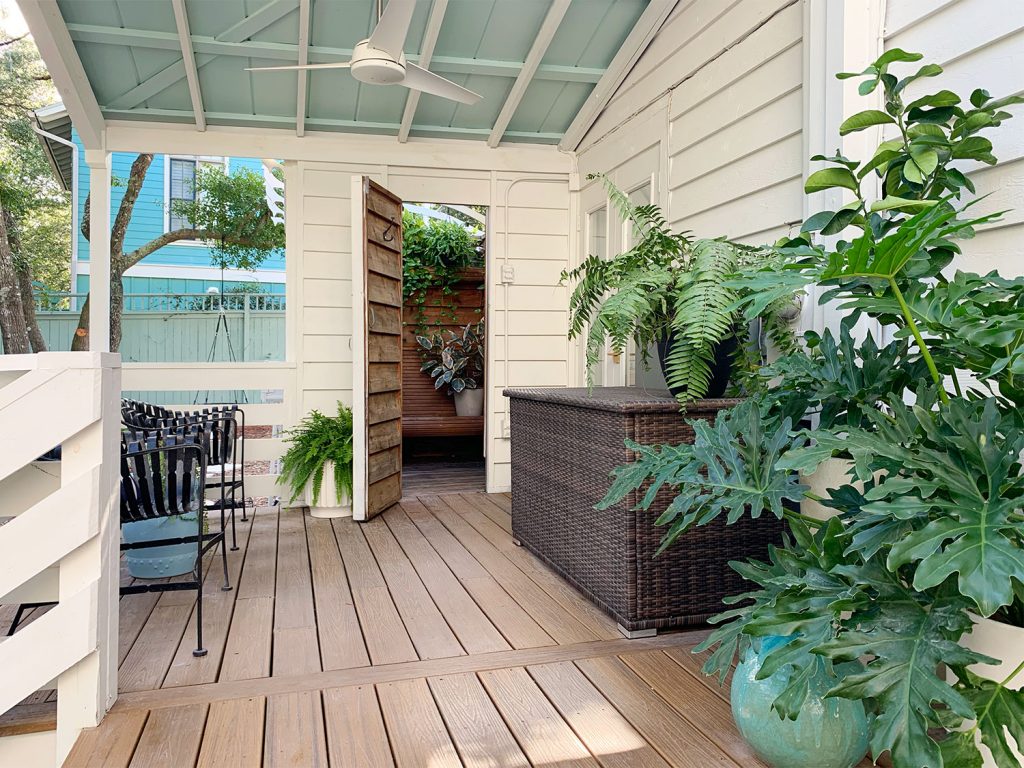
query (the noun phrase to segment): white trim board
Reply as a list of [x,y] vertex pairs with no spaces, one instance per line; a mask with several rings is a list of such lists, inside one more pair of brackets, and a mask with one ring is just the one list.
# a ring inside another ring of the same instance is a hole
[[[149,277],[208,280],[219,280],[221,272],[218,267],[139,264],[131,268],[125,276],[132,277]],[[285,283],[286,270],[266,270],[250,271],[234,269],[224,269],[225,280],[237,282]],[[78,264],[78,274],[89,274],[90,261],[80,260]]]

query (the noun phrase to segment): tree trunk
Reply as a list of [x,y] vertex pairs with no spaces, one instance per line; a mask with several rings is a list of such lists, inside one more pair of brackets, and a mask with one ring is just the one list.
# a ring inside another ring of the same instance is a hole
[[34,297],[32,270],[27,257],[23,252],[18,223],[8,209],[4,210],[3,215],[7,233],[8,241],[17,274],[19,291],[21,298],[23,314],[32,351],[36,353],[47,351],[47,347],[37,320]]
[[5,211],[0,206],[0,337],[6,354],[26,354],[31,351],[22,304],[22,298],[7,231]]

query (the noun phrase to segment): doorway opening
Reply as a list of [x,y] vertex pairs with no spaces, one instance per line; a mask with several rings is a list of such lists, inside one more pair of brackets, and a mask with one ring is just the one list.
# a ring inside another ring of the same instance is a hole
[[485,368],[487,335],[484,323],[487,303],[486,288],[487,209],[483,206],[405,202],[403,208],[402,469],[404,495],[482,491],[486,484],[484,429],[486,409]]

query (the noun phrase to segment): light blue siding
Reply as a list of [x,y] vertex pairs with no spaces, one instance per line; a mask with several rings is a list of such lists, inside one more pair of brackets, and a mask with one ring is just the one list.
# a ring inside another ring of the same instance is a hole
[[[165,181],[166,157],[162,154],[156,154],[146,176],[128,228],[124,249],[129,252],[147,243],[165,231]],[[139,277],[125,277],[125,291],[132,293],[204,293],[208,287],[219,286],[219,280],[209,280]],[[143,264],[191,267],[206,267],[212,264],[210,248],[200,245],[171,244],[146,257]],[[114,153],[112,159],[112,174],[116,184],[111,191],[111,223],[115,216],[123,196],[132,165],[137,156],[132,153]],[[78,133],[73,131],[73,139],[80,148],[77,199],[80,218],[89,192],[89,171],[84,159],[85,154]],[[261,270],[281,271],[279,282],[268,282],[264,279],[262,285],[269,293],[284,293],[284,251],[280,250],[269,257],[261,266]],[[262,174],[261,160],[250,158],[228,158],[229,172],[245,167]],[[82,233],[78,231],[78,261],[89,261],[89,245]],[[75,289],[80,292],[88,289],[88,275],[79,275]]]

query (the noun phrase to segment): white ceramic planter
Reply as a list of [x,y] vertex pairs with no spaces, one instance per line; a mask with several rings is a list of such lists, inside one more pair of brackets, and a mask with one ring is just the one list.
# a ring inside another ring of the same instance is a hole
[[[975,626],[970,634],[963,637],[961,643],[972,650],[1002,660],[1000,665],[988,665],[978,664],[968,668],[974,673],[982,677],[1000,682],[1024,661],[1024,629],[972,615]],[[996,768],[996,764],[991,755],[988,748],[981,743],[979,738],[977,742],[984,757],[984,768]],[[1024,672],[1020,672],[1008,684],[1009,688],[1018,689],[1024,687]],[[1024,745],[1018,745],[1015,756],[1024,767],[1024,752],[1020,751]]]
[[324,468],[324,475],[317,507],[312,505],[313,495],[311,483],[307,484],[305,495],[310,511],[310,516],[318,518],[331,518],[350,517],[352,513],[352,502],[346,493],[340,499],[336,494],[334,482],[334,462],[326,462]]
[[461,392],[454,394],[456,413],[459,416],[480,416],[483,414],[484,398],[484,391],[481,387],[474,389],[465,389]]

